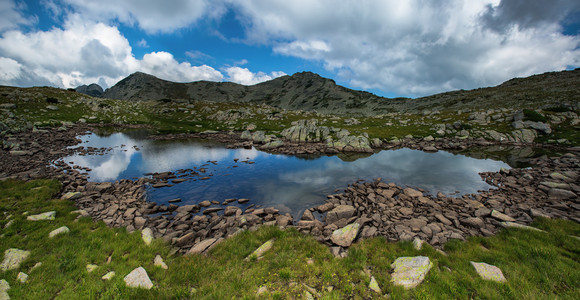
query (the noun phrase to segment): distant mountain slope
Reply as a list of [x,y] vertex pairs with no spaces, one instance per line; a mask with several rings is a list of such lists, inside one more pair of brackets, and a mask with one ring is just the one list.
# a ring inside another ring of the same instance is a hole
[[94,97],[102,97],[104,93],[104,92],[101,86],[95,83],[93,83],[89,85],[82,85],[75,88],[75,91],[79,93],[85,94]]
[[580,101],[580,68],[572,71],[553,72],[510,80],[498,86],[467,91],[454,91],[416,99],[402,98],[390,99],[377,96],[367,92],[353,90],[337,85],[334,81],[310,72],[297,73],[291,76],[284,76],[252,86],[247,86],[226,82],[214,82],[202,81],[187,83],[177,83],[168,81],[140,72],[135,73],[122,80],[105,92],[104,97],[115,99],[139,100],[182,99],[222,102],[238,102],[260,104],[265,104],[285,109],[297,109],[325,113],[373,115],[394,112],[420,112],[424,110],[447,110],[501,108],[501,107],[524,108],[530,105],[559,105],[563,104],[578,105]]

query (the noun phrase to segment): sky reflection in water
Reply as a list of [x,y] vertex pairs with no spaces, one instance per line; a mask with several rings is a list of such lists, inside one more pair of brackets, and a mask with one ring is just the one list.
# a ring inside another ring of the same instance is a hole
[[[184,141],[156,142],[122,133],[117,133],[102,138],[92,133],[82,137],[84,147],[113,147],[113,150],[104,155],[71,156],[63,159],[76,165],[92,168],[88,180],[95,181],[113,181],[118,179],[142,177],[144,173],[172,171],[203,166],[209,161],[217,161],[217,165],[208,164],[206,176],[212,175],[210,180],[187,181],[168,188],[149,189],[149,200],[164,204],[172,198],[182,198],[181,204],[192,204],[207,200],[223,200],[229,198],[251,198],[250,203],[273,206],[297,216],[305,209],[323,203],[326,195],[332,193],[359,179],[371,180],[380,176],[385,181],[424,189],[434,194],[440,191],[447,195],[458,191],[462,193],[473,193],[491,188],[479,177],[478,172],[495,171],[510,166],[500,161],[476,159],[446,152],[429,153],[407,149],[383,151],[351,162],[342,161],[338,156],[324,156],[313,159],[305,159],[289,156],[268,154],[254,149],[227,149],[223,146],[201,141]],[[256,164],[236,163],[233,158],[253,160]]]

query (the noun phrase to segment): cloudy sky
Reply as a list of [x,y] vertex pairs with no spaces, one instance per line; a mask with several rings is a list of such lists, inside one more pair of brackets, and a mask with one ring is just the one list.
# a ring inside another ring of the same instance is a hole
[[106,88],[133,72],[142,71],[167,80],[186,82],[201,80],[230,81],[250,85],[295,72],[312,71],[348,87],[370,91],[383,96],[419,96],[457,89],[468,89],[496,85],[510,78],[580,67],[580,0],[406,0],[291,0],[40,0],[34,1],[0,0],[0,84],[19,86],[47,85],[67,88],[95,82]]

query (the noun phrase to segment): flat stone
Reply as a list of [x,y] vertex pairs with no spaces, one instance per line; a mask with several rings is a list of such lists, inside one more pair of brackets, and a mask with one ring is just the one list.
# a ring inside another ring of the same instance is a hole
[[462,219],[462,223],[464,223],[476,228],[480,228],[485,226],[485,224],[484,222],[481,218],[477,217],[470,217],[463,220]]
[[419,197],[423,196],[423,193],[417,190],[410,188],[405,188],[403,191],[404,194],[410,197]]
[[499,220],[509,222],[514,222],[517,221],[513,218],[498,211],[492,209],[491,216]]
[[207,207],[211,205],[211,202],[207,200],[200,202],[199,205],[201,207]]
[[247,261],[251,259],[253,257],[257,257],[255,258],[260,259],[264,254],[266,252],[272,248],[274,240],[272,239],[270,240],[269,240],[263,244],[258,248],[251,254],[247,257],[244,259]]
[[206,215],[217,212],[223,210],[223,208],[219,208],[213,207],[212,208],[208,208],[203,211],[203,214]]
[[532,227],[517,223],[513,222],[500,222],[500,225],[505,228],[514,228],[530,230],[541,232],[546,232],[537,228]]
[[150,245],[153,240],[153,233],[151,229],[150,228],[146,228],[142,230],[142,238],[146,245]]
[[530,215],[535,218],[537,217],[541,217],[550,219],[551,217],[551,216],[539,210],[535,209],[531,208],[533,209],[530,209]]
[[444,216],[441,214],[435,214],[435,218],[436,218],[442,223],[449,226],[450,225],[452,225],[452,222]]
[[48,212],[42,213],[40,214],[27,216],[27,220],[32,221],[52,220],[54,220],[55,219],[56,211],[50,211]]
[[63,226],[59,228],[54,230],[49,233],[49,238],[52,238],[57,235],[61,234],[65,234],[70,232],[70,230],[67,226]]
[[143,267],[138,267],[126,276],[125,276],[124,280],[127,286],[130,287],[138,288],[151,289],[153,286],[153,284],[148,276],[147,272],[146,271]]
[[4,271],[11,270],[19,268],[20,264],[30,256],[30,251],[22,250],[14,248],[11,248],[4,251],[4,258],[0,266],[0,270]]
[[22,283],[26,283],[28,279],[29,276],[25,273],[21,272],[19,272],[17,276],[17,280]]
[[382,294],[382,291],[379,286],[374,276],[371,276],[371,279],[368,288],[373,291],[379,294]]
[[74,200],[78,199],[82,197],[82,194],[79,192],[69,192],[65,194],[60,198],[63,200]]
[[549,198],[555,199],[559,199],[563,200],[572,198],[576,198],[577,196],[575,193],[567,190],[555,188],[553,188],[548,191]]
[[340,246],[345,247],[349,247],[352,243],[356,237],[358,233],[360,225],[359,223],[354,223],[346,226],[342,228],[336,230],[332,232],[331,238],[332,242]]
[[156,255],[155,259],[154,260],[154,266],[156,266],[167,270],[168,268],[167,264],[165,263],[160,255]]
[[404,215],[412,215],[413,213],[413,209],[411,208],[405,207],[403,207],[399,209],[399,212]]
[[198,243],[191,248],[186,254],[187,255],[194,254],[201,254],[207,251],[217,240],[216,238],[209,238]]
[[484,263],[478,263],[471,261],[471,265],[475,268],[476,272],[485,280],[490,280],[498,282],[506,282],[506,278],[504,276],[502,272],[498,267]]
[[395,285],[402,286],[406,289],[414,288],[421,283],[424,279],[426,275],[433,265],[430,261],[428,257],[422,256],[415,257],[399,257],[393,262],[391,266],[394,270],[392,275],[391,282]]
[[111,271],[105,274],[105,275],[100,278],[103,280],[111,280],[115,275],[115,271]]

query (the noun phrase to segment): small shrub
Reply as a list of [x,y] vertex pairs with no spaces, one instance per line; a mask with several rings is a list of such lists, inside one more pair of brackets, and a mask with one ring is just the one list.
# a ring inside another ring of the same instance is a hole
[[48,103],[57,104],[59,103],[59,100],[57,98],[51,97],[47,97],[46,100]]
[[525,109],[523,111],[524,115],[524,119],[536,122],[546,122],[547,120],[547,118],[543,115],[533,110]]

